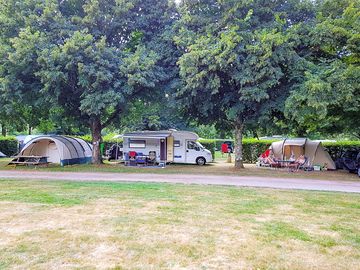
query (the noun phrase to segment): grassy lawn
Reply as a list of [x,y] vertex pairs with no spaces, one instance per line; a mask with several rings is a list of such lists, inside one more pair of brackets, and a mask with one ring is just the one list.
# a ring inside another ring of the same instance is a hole
[[224,187],[208,186],[157,184],[95,183],[0,180],[0,269],[92,269],[96,267],[102,269],[360,269],[360,195],[352,194]]
[[[62,167],[58,165],[50,165],[47,167],[39,167],[35,168],[31,167],[24,167],[18,166],[15,170],[34,170],[43,171],[66,172],[98,172],[121,173],[143,173],[166,174],[198,174],[221,175],[254,176],[268,177],[299,178],[307,178],[333,180],[340,180],[359,181],[359,177],[355,174],[351,174],[346,171],[336,171],[306,172],[300,171],[295,173],[293,172],[289,172],[285,169],[281,170],[275,170],[267,168],[256,168],[254,164],[246,164],[244,170],[238,171],[233,168],[234,164],[226,163],[226,157],[222,158],[220,154],[217,153],[216,162],[203,166],[180,164],[172,164],[163,169],[159,168],[133,167],[123,166],[125,165],[112,162],[110,163],[106,161],[104,165],[75,165]],[[14,168],[6,166],[11,159],[0,159],[0,177],[1,175],[1,170],[10,170]]]

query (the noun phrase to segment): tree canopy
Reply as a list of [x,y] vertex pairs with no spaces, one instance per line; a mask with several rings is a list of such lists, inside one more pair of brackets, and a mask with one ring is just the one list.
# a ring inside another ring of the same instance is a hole
[[101,163],[99,146],[104,128],[125,130],[138,129],[197,128],[201,134],[227,134],[233,131],[236,141],[236,167],[242,167],[242,138],[244,134],[265,135],[275,132],[298,136],[341,134],[360,137],[359,107],[360,99],[360,4],[358,0],[254,0],[250,1],[220,0],[179,1],[157,0],[45,0],[0,0],[0,123],[2,132],[27,129],[30,134],[34,127],[44,132],[54,131],[67,134],[74,132],[91,132],[93,140],[93,163]]

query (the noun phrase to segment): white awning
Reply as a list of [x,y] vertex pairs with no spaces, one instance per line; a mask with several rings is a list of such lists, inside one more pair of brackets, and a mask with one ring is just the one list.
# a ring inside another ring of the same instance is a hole
[[164,139],[170,136],[171,135],[159,136],[161,135],[153,136],[145,135],[129,136],[131,135],[127,136],[124,135],[123,138],[136,139]]

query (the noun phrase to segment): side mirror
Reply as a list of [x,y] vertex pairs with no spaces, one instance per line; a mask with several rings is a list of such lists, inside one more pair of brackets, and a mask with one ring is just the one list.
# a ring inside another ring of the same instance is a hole
[[198,146],[197,145],[194,149],[197,151],[200,151],[200,147]]

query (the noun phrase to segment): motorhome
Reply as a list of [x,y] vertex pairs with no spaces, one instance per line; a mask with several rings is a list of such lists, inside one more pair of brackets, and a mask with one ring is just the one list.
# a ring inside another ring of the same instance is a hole
[[199,137],[197,134],[187,131],[167,130],[165,131],[148,131],[132,132],[123,134],[123,147],[124,155],[135,152],[139,154],[140,153],[145,156],[155,152],[156,162],[161,163],[182,163],[203,165],[213,161],[213,158],[211,152],[203,147],[198,141]]

